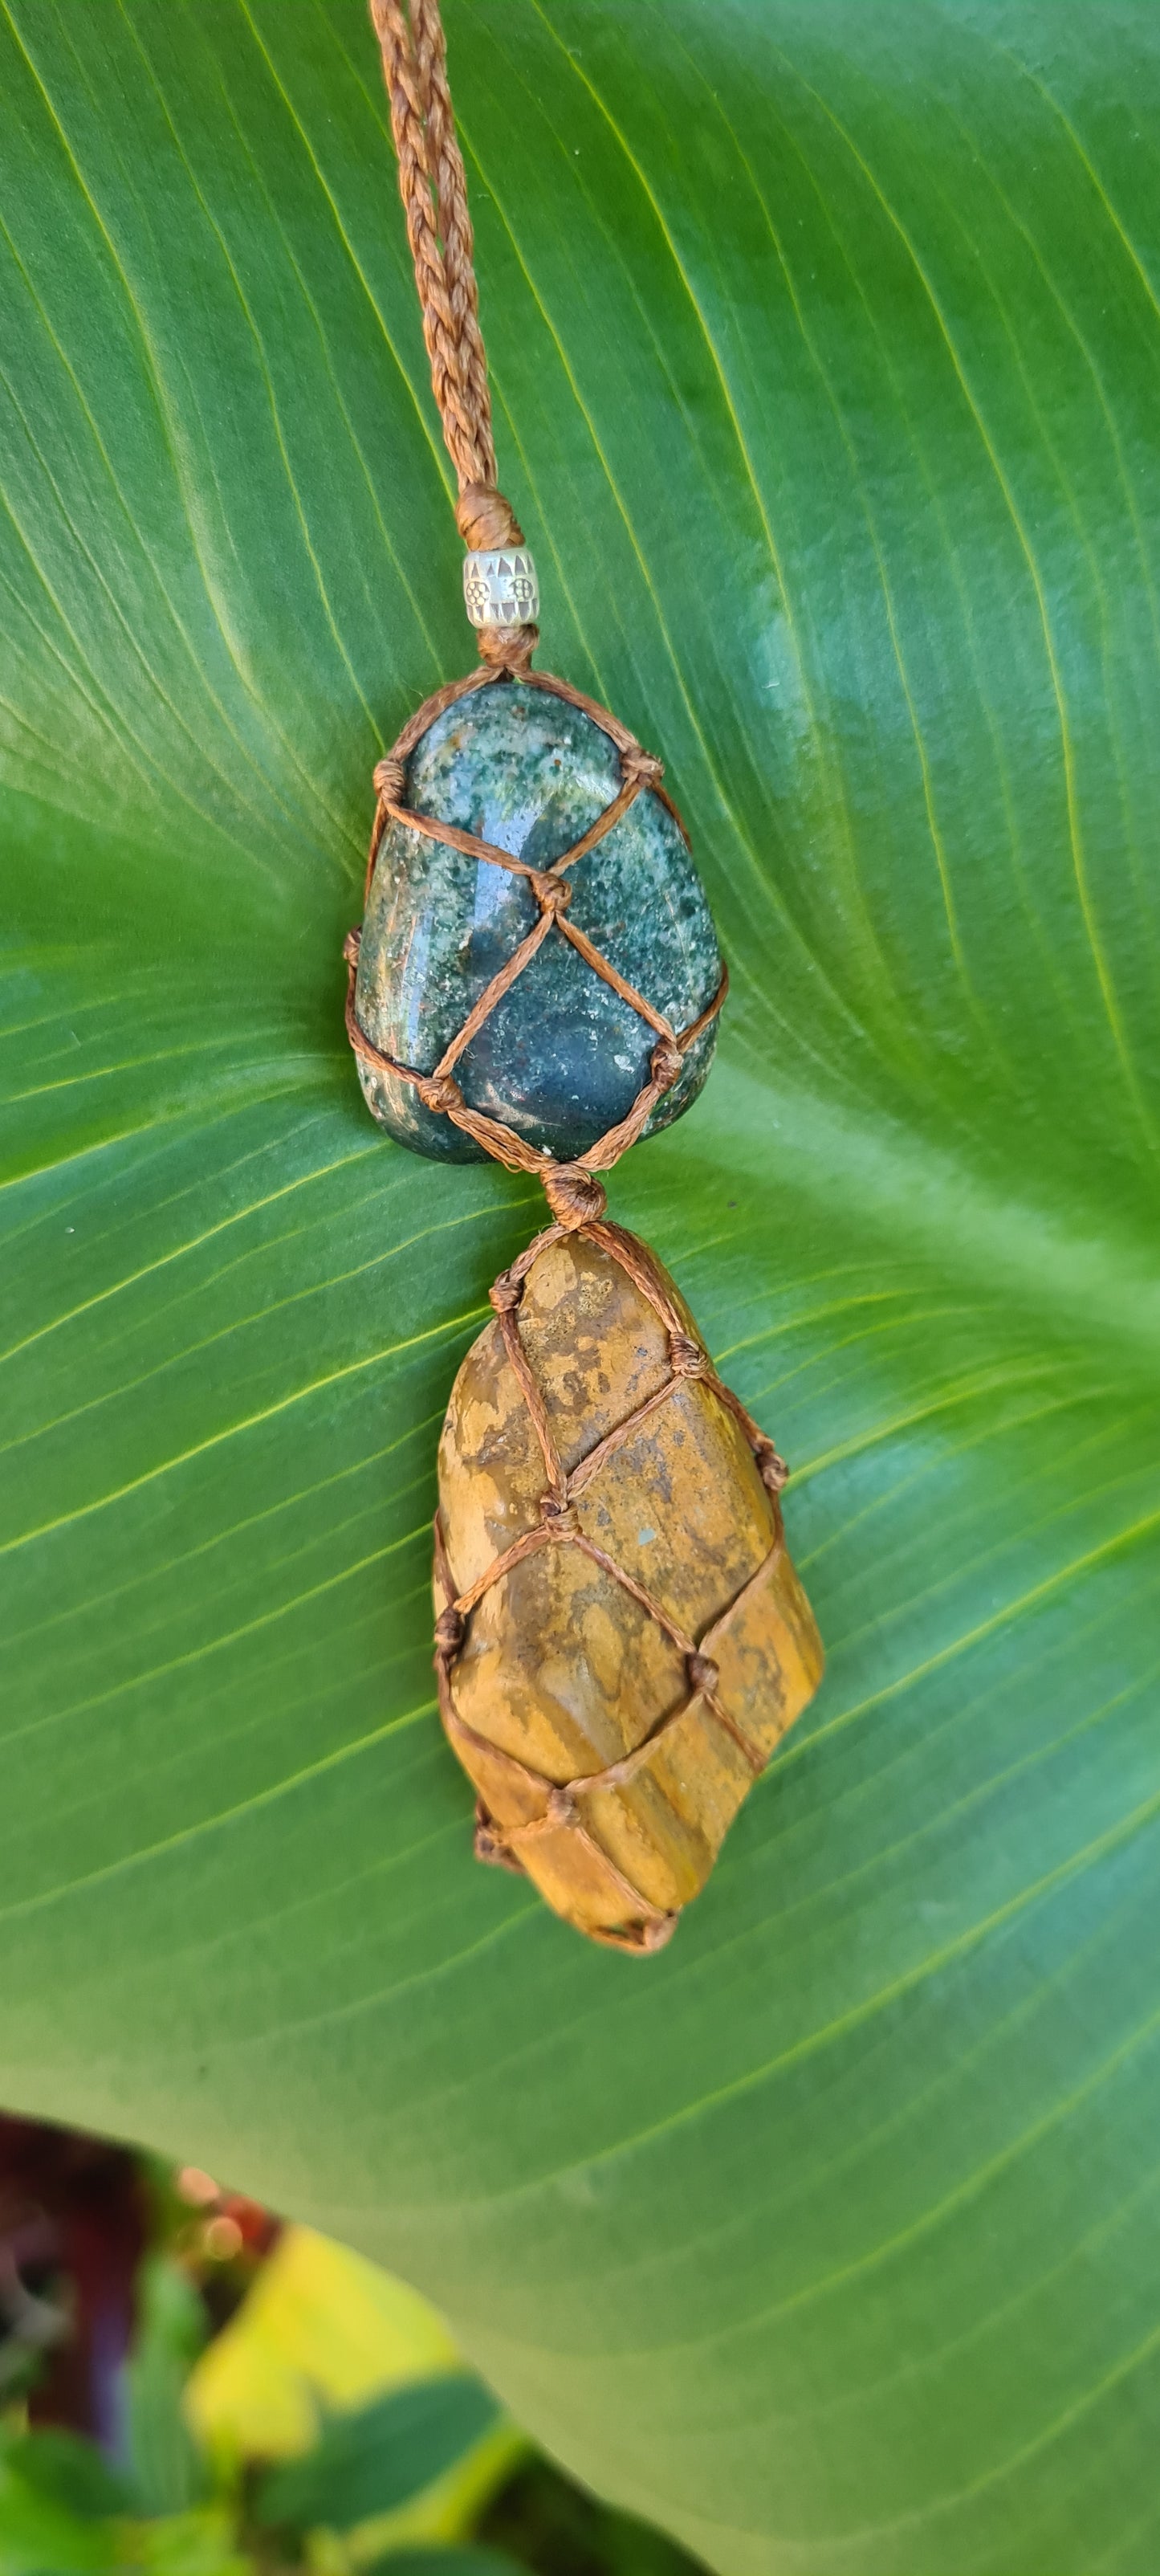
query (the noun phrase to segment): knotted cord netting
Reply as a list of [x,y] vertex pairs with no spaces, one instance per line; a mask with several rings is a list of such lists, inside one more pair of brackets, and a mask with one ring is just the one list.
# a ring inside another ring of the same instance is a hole
[[[520,1870],[520,1847],[554,1832],[575,1835],[623,1896],[631,1922],[593,1937],[638,1953],[662,1947],[678,1917],[652,1903],[616,1866],[584,1813],[592,1794],[632,1783],[690,1711],[701,1704],[756,1774],[767,1760],[726,1708],[714,1650],[784,1548],[779,1496],[788,1471],[778,1452],[713,1367],[643,1244],[605,1218],[606,1196],[600,1178],[641,1135],[658,1103],[679,1079],[689,1050],[720,1011],[728,988],[727,970],[698,1017],[681,1030],[626,979],[570,916],[574,872],[647,790],[661,798],[688,841],[680,815],[663,788],[661,765],[618,719],[558,677],[530,669],[539,629],[532,623],[481,625],[477,636],[483,667],[439,690],[416,711],[374,773],[376,806],[366,872],[365,904],[384,832],[394,822],[473,859],[524,878],[537,905],[537,921],[484,988],[432,1069],[410,1067],[375,1044],[359,1021],[355,1000],[362,931],[348,935],[346,1025],[352,1047],[363,1066],[412,1087],[426,1108],[445,1117],[506,1167],[541,1179],[554,1221],[493,1284],[489,1300],[544,1463],[546,1480],[531,1524],[463,1591],[456,1584],[439,1515],[435,1519],[436,1580],[444,1601],[435,1632],[439,1709],[450,1742],[500,1765],[539,1807],[529,1820],[501,1828],[478,1802],[475,1847],[480,1858]],[[687,1689],[630,1750],[599,1770],[556,1781],[473,1729],[455,1706],[454,1678],[474,1611],[487,1593],[536,1552],[555,1545],[573,1547],[634,1599],[683,1659]],[[517,549],[525,542],[510,505],[498,488],[486,359],[480,326],[464,168],[455,131],[438,0],[369,0],[383,60],[400,181],[435,396],[458,483],[457,523],[469,548]],[[606,1464],[653,1414],[697,1383],[740,1425],[773,1514],[770,1546],[753,1572],[697,1638],[583,1529],[576,1509]],[[619,752],[621,783],[615,795],[567,851],[544,869],[406,803],[409,755],[436,719],[465,696],[514,678],[579,710],[610,738]],[[471,1042],[550,937],[563,938],[655,1034],[648,1076],[625,1115],[571,1162],[558,1161],[467,1101],[455,1072]],[[519,1326],[524,1284],[540,1254],[572,1234],[618,1264],[656,1313],[667,1336],[669,1371],[663,1383],[565,1472]]]

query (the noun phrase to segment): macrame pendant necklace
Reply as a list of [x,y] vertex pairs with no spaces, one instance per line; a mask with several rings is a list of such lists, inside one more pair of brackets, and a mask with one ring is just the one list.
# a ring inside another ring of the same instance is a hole
[[347,1027],[369,1109],[393,1136],[416,1153],[457,1163],[489,1157],[542,1181],[552,1220],[490,1290],[494,1315],[458,1371],[440,1444],[434,1575],[439,1709],[450,1743],[475,1787],[477,1856],[527,1873],[556,1912],[592,1938],[637,1954],[659,1949],[707,1877],[736,1808],[820,1680],[823,1653],[784,1543],[779,1496],[787,1472],[775,1448],[717,1374],[675,1285],[646,1245],[608,1219],[602,1172],[689,1107],[708,1076],[727,979],[683,825],[654,760],[617,719],[559,678],[531,669],[539,601],[533,560],[497,481],[463,165],[455,133],[437,0],[372,0],[435,394],[458,481],[467,614],[478,634],[481,666],[420,706],[378,768],[362,927],[348,938]]

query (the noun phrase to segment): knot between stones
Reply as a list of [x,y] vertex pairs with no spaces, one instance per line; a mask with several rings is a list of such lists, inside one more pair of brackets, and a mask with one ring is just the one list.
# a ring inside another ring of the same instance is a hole
[[576,1534],[578,1527],[574,1505],[567,1493],[556,1488],[550,1488],[540,1496],[539,1508],[542,1522],[555,1536],[568,1537]]
[[656,789],[660,784],[664,776],[663,762],[637,745],[621,752],[621,770],[625,783],[636,784],[646,789]]
[[780,1493],[788,1480],[790,1469],[770,1439],[763,1438],[754,1447],[755,1463],[764,1486],[774,1496]]
[[708,1373],[708,1362],[705,1354],[697,1343],[684,1334],[674,1332],[669,1335],[669,1350],[670,1364],[674,1375],[686,1378],[702,1378]]
[[666,1091],[676,1082],[684,1066],[684,1057],[675,1039],[661,1036],[652,1052],[650,1066],[652,1080]]
[[497,487],[468,483],[461,492],[455,507],[456,522],[467,549],[472,552],[487,552],[524,547],[525,539],[510,503]]
[[580,1164],[562,1164],[549,1167],[540,1174],[554,1220],[567,1230],[572,1231],[602,1218],[607,1205],[606,1192],[597,1176]]
[[505,1273],[498,1277],[489,1290],[489,1300],[495,1312],[500,1315],[506,1312],[514,1312],[522,1302],[523,1290],[522,1283],[513,1280],[509,1274]]
[[561,876],[545,872],[534,872],[529,879],[532,891],[542,911],[556,915],[563,911],[571,901],[573,889],[569,881]]
[[690,1689],[692,1693],[710,1695],[716,1691],[719,1680],[719,1668],[713,1658],[696,1649],[686,1659],[686,1670]]
[[404,762],[392,757],[386,757],[377,763],[373,772],[373,785],[380,800],[397,803],[402,801],[406,784],[406,766]]
[[415,1084],[424,1105],[434,1112],[447,1114],[453,1109],[462,1105],[463,1096],[459,1086],[450,1073],[427,1076]]
[[581,1821],[579,1811],[569,1789],[565,1786],[554,1785],[549,1792],[544,1822],[553,1826],[565,1828],[575,1827]]
[[452,1604],[446,1607],[436,1619],[434,1632],[436,1659],[448,1664],[454,1660],[462,1647],[466,1624],[462,1613]]

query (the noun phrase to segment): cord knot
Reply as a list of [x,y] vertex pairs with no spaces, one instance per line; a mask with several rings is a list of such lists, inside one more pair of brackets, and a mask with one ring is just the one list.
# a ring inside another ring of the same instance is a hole
[[351,968],[357,969],[361,947],[361,926],[350,930],[344,940],[342,954],[344,959]]
[[563,911],[571,901],[573,889],[569,881],[563,876],[545,872],[534,872],[529,879],[531,888],[542,911],[556,915]]
[[523,1865],[509,1845],[502,1839],[500,1831],[481,1804],[477,1801],[474,1837],[474,1857],[481,1863],[502,1868],[514,1874],[523,1875]]
[[686,1668],[690,1689],[693,1693],[710,1695],[716,1691],[720,1676],[718,1666],[713,1658],[696,1649],[686,1659]]
[[465,1633],[465,1622],[463,1614],[452,1604],[444,1608],[435,1622],[434,1637],[437,1663],[451,1664],[461,1649]]
[[566,1491],[559,1488],[549,1488],[540,1497],[539,1508],[542,1522],[558,1536],[571,1536],[575,1534],[578,1526],[574,1506]]
[[461,491],[455,509],[456,523],[466,546],[470,552],[488,552],[523,547],[525,539],[510,503],[495,486],[468,482]]
[[479,656],[497,672],[517,676],[529,668],[533,653],[539,641],[539,627],[534,624],[507,626],[485,625],[476,630]]
[[763,1437],[754,1446],[754,1458],[763,1484],[774,1497],[779,1494],[788,1480],[790,1470],[771,1440]]
[[621,771],[625,783],[638,785],[644,789],[657,789],[663,778],[664,770],[662,761],[638,745],[634,745],[621,752]]
[[684,1067],[684,1057],[675,1039],[662,1035],[651,1053],[650,1066],[652,1080],[667,1092],[675,1083]]
[[688,1336],[674,1331],[669,1336],[669,1350],[670,1364],[674,1375],[684,1378],[703,1378],[708,1372],[708,1362],[705,1354],[698,1344]]
[[557,1827],[570,1828],[580,1824],[580,1814],[568,1786],[553,1785],[549,1793],[544,1822]]
[[450,1073],[437,1074],[416,1083],[416,1088],[424,1105],[434,1112],[445,1114],[462,1105],[463,1096],[459,1086]]
[[406,763],[394,757],[385,757],[376,764],[373,773],[373,785],[380,801],[391,803],[402,802],[406,784]]
[[606,1192],[597,1176],[580,1164],[561,1164],[545,1169],[541,1175],[553,1218],[569,1232],[601,1219],[607,1206]]
[[507,1272],[496,1279],[489,1290],[489,1300],[495,1312],[501,1315],[506,1312],[514,1312],[521,1304],[523,1292],[522,1283],[513,1280]]

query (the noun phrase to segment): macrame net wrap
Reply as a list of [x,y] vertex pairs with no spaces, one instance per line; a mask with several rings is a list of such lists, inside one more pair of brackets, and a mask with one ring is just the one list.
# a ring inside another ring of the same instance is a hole
[[[633,987],[569,916],[574,872],[647,789],[662,797],[683,833],[684,825],[661,786],[661,766],[617,719],[559,678],[529,668],[539,629],[519,624],[478,629],[482,669],[436,692],[415,714],[373,774],[377,800],[365,881],[368,895],[383,832],[392,820],[481,862],[525,877],[538,906],[538,920],[485,988],[433,1069],[409,1067],[376,1046],[357,1020],[356,993],[361,931],[347,937],[347,1032],[362,1065],[412,1087],[429,1111],[445,1116],[501,1164],[542,1179],[554,1222],[492,1286],[491,1303],[543,1457],[546,1478],[537,1521],[464,1592],[457,1594],[438,1517],[435,1525],[436,1579],[444,1601],[435,1632],[441,1718],[453,1745],[505,1764],[539,1808],[530,1821],[500,1830],[477,1808],[476,1850],[481,1858],[519,1869],[519,1847],[539,1835],[565,1831],[578,1837],[625,1899],[626,1927],[594,1936],[636,1952],[655,1950],[669,1937],[677,1916],[659,1910],[619,1872],[584,1820],[585,1799],[631,1781],[698,1700],[733,1741],[754,1774],[766,1757],[741,1731],[720,1696],[713,1647],[783,1547],[778,1495],[787,1471],[776,1451],[712,1367],[645,1246],[605,1219],[606,1197],[600,1178],[641,1135],[653,1111],[680,1076],[688,1051],[723,1006],[727,974],[694,1022],[680,1030]],[[537,1549],[557,1545],[577,1547],[635,1599],[685,1659],[688,1694],[614,1764],[584,1777],[554,1782],[468,1727],[455,1708],[454,1675],[473,1610],[491,1587]],[[408,234],[434,391],[458,486],[456,524],[470,549],[517,549],[525,541],[512,507],[496,484],[496,461],[463,162],[455,131],[438,0],[369,0],[379,42]],[[745,1434],[772,1505],[772,1546],[759,1567],[698,1639],[687,1636],[670,1612],[582,1531],[575,1507],[592,1481],[643,1420],[695,1378],[733,1415]],[[408,755],[438,716],[472,691],[516,677],[582,711],[616,744],[622,769],[620,790],[569,850],[543,871],[465,830],[411,809],[405,801]],[[573,1161],[560,1163],[466,1101],[455,1071],[478,1031],[549,937],[563,938],[655,1033],[648,1075],[626,1115]],[[670,1373],[665,1383],[565,1474],[518,1325],[524,1284],[539,1253],[569,1232],[578,1234],[621,1266],[661,1319],[668,1338]]]
[[[489,666],[439,690],[420,707],[374,772],[377,801],[365,882],[364,905],[369,893],[380,841],[387,822],[397,821],[468,856],[525,878],[538,904],[538,921],[487,985],[430,1073],[414,1069],[375,1046],[357,1019],[355,991],[362,931],[352,930],[344,946],[348,972],[346,1023],[351,1044],[361,1063],[412,1086],[429,1110],[445,1115],[496,1160],[542,1180],[554,1215],[562,1221],[602,1213],[605,1195],[594,1174],[609,1169],[640,1136],[655,1106],[680,1076],[688,1050],[721,1009],[728,987],[727,971],[699,1017],[680,1031],[626,980],[567,914],[573,891],[568,872],[590,854],[647,787],[660,795],[684,834],[683,822],[661,787],[662,767],[613,716],[555,676],[525,670],[522,682],[561,699],[588,715],[618,745],[623,780],[619,791],[576,842],[544,871],[478,837],[409,807],[404,800],[407,757],[435,719],[460,698],[503,680],[504,674]],[[558,934],[657,1033],[647,1080],[626,1115],[572,1163],[561,1164],[523,1139],[509,1126],[468,1106],[453,1071],[468,1046],[549,936]]]
[[[519,1870],[519,1845],[540,1834],[566,1830],[578,1836],[625,1898],[629,1928],[595,1934],[613,1946],[641,1952],[656,1949],[669,1937],[678,1917],[657,1908],[618,1871],[583,1819],[583,1798],[630,1782],[698,1699],[731,1738],[755,1775],[766,1759],[739,1728],[718,1694],[713,1645],[784,1545],[777,1497],[788,1473],[782,1459],[696,1343],[645,1246],[603,1217],[607,1201],[600,1178],[639,1137],[657,1103],[680,1075],[688,1050],[722,1007],[728,975],[694,1021],[678,1032],[569,919],[570,870],[587,858],[646,788],[663,795],[660,766],[617,719],[558,678],[525,670],[520,678],[582,710],[617,744],[623,781],[616,795],[575,843],[543,872],[471,833],[412,809],[405,801],[407,759],[431,723],[458,699],[507,675],[490,665],[439,691],[416,712],[374,774],[377,802],[365,877],[368,893],[384,829],[394,820],[479,861],[526,877],[538,905],[538,921],[486,987],[430,1073],[408,1066],[374,1045],[357,1018],[356,985],[361,933],[353,930],[343,948],[349,970],[345,1025],[359,1061],[412,1086],[429,1109],[446,1116],[505,1166],[540,1177],[555,1221],[493,1285],[489,1296],[545,1465],[538,1520],[464,1593],[457,1592],[438,1515],[435,1522],[436,1578],[445,1603],[435,1629],[440,1716],[453,1747],[473,1747],[505,1765],[543,1804],[531,1822],[502,1831],[477,1807],[476,1852],[481,1859]],[[488,1590],[534,1551],[557,1544],[575,1546],[625,1589],[664,1632],[685,1662],[689,1693],[616,1762],[597,1773],[556,1783],[476,1733],[456,1711],[452,1681],[472,1612]],[[682,1385],[698,1379],[740,1424],[773,1505],[773,1538],[769,1554],[699,1640],[688,1636],[666,1608],[583,1532],[575,1503],[614,1452]],[[467,1046],[548,936],[561,935],[657,1034],[648,1077],[625,1116],[573,1162],[563,1164],[466,1102],[454,1072]],[[670,1376],[566,1474],[553,1439],[545,1403],[523,1347],[517,1318],[525,1281],[538,1255],[569,1232],[577,1234],[620,1265],[657,1314],[668,1337]]]
[[[539,1810],[527,1823],[497,1829],[482,1802],[477,1802],[475,1848],[480,1859],[520,1870],[520,1847],[545,1834],[568,1831],[598,1860],[605,1882],[623,1896],[628,1921],[623,1929],[590,1930],[589,1936],[621,1950],[651,1952],[669,1940],[679,1916],[656,1907],[622,1873],[586,1823],[584,1801],[595,1793],[625,1787],[650,1763],[667,1737],[699,1701],[732,1740],[755,1777],[767,1758],[736,1722],[719,1694],[720,1673],[713,1653],[749,1596],[767,1577],[784,1544],[778,1496],[788,1474],[784,1462],[690,1334],[645,1246],[614,1224],[595,1219],[571,1227],[558,1223],[543,1232],[493,1285],[489,1298],[543,1458],[546,1482],[538,1501],[538,1518],[464,1592],[456,1592],[438,1513],[435,1520],[436,1582],[446,1604],[436,1622],[436,1668],[441,1719],[452,1745],[484,1755],[532,1793]],[[453,1677],[472,1612],[490,1588],[542,1548],[573,1546],[627,1591],[670,1641],[684,1661],[688,1692],[621,1757],[597,1771],[556,1782],[467,1725],[454,1704]],[[583,1530],[575,1509],[608,1461],[657,1410],[693,1379],[700,1381],[743,1430],[772,1503],[773,1537],[767,1555],[697,1640],[691,1637],[658,1599]],[[523,1345],[518,1318],[525,1280],[541,1253],[570,1231],[618,1263],[659,1316],[668,1337],[669,1374],[663,1385],[630,1411],[566,1474],[554,1440],[545,1401]]]

